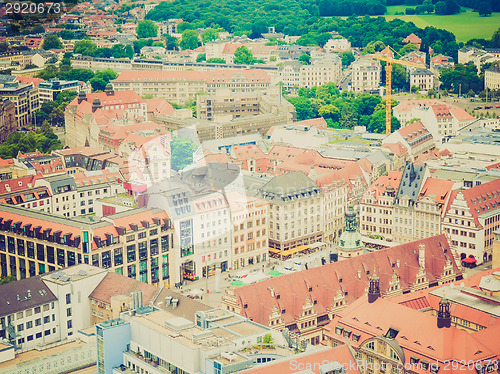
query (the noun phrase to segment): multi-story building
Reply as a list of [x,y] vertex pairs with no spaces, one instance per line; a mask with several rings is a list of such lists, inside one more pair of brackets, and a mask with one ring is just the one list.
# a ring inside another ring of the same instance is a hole
[[[98,354],[97,367],[98,373],[109,373],[125,371],[132,373],[154,373],[158,372],[195,373],[236,372],[249,367],[293,354],[284,337],[276,331],[226,310],[218,309],[196,312],[196,318],[194,322],[185,318],[176,316],[168,310],[160,310],[154,306],[136,309],[133,313],[123,313],[120,319],[103,322],[97,326],[97,350]],[[256,352],[259,358],[254,357]]]
[[42,280],[38,277],[32,277],[0,286],[0,294],[3,302],[0,311],[0,338],[5,339],[11,343],[17,349],[28,349],[40,344],[49,344],[59,339],[59,321],[56,317],[59,317],[59,312],[56,308],[57,298]]
[[0,337],[8,340],[18,350],[24,350],[66,340],[74,340],[78,330],[90,327],[90,309],[88,303],[88,296],[106,274],[106,270],[84,264],[80,264],[57,272],[41,276],[34,276],[7,284],[0,287],[0,292],[5,303],[0,312],[0,319],[2,323],[0,329]]
[[334,39],[329,39],[325,45],[323,47],[325,51],[330,52],[342,52],[351,50],[351,42],[347,39],[339,37]]
[[342,75],[342,63],[339,57],[333,56],[336,58],[325,61],[320,61],[313,63],[310,65],[301,65],[299,73],[299,87],[304,87],[309,88],[315,86],[320,86],[331,82],[338,84]]
[[380,288],[385,298],[404,294],[462,279],[462,275],[454,259],[445,236],[440,235],[353,257],[344,260],[262,281],[248,286],[227,289],[222,299],[221,306],[274,329],[281,331],[286,327],[290,332],[300,336],[300,341],[306,341],[312,344],[319,344],[323,339],[323,328],[331,319],[366,293],[369,279],[375,272],[379,278]]
[[380,84],[381,69],[380,64],[378,60],[367,59],[363,58],[352,63],[351,66],[352,74],[351,89],[355,92],[378,92]]
[[236,193],[232,193],[227,196],[231,211],[231,220],[233,227],[232,236],[232,270],[240,269],[252,264],[261,263],[265,263],[268,259],[268,214],[269,204],[267,201],[246,195]]
[[39,97],[40,103],[48,101],[52,101],[56,100],[60,92],[67,91],[75,91],[78,93],[83,90],[86,93],[90,93],[90,87],[85,87],[87,86],[84,82],[85,88],[78,80],[68,81],[52,79],[49,81],[45,81],[38,84]]
[[34,120],[34,113],[40,109],[40,105],[37,87],[33,84],[21,84],[15,81],[15,77],[9,76],[4,76],[4,78],[0,79],[0,95],[1,97],[10,101],[15,104],[16,113],[15,118],[18,127],[24,127],[30,125]]
[[0,143],[4,142],[8,136],[16,131],[18,127],[17,123],[16,112],[16,104],[8,99],[0,98]]
[[461,108],[438,100],[430,99],[421,99],[419,100],[407,100],[401,101],[398,105],[393,108],[393,114],[403,125],[410,122],[415,119],[419,119],[424,126],[432,135],[435,141],[441,142],[443,138],[448,138],[457,134],[459,129],[476,120],[474,117]]
[[443,229],[450,237],[451,243],[462,260],[469,258],[473,259],[478,264],[492,260],[493,256],[493,250],[494,232],[500,228],[500,178],[493,181],[472,187],[472,188],[454,191],[452,196],[443,221]]
[[430,90],[434,88],[434,74],[427,69],[422,69],[418,68],[414,69],[410,72],[410,87],[417,87],[421,90],[425,90],[426,91]]
[[324,241],[324,221],[323,191],[308,177],[302,172],[292,172],[287,174],[277,175],[259,189],[259,197],[269,202],[269,247],[274,249],[280,254],[301,245],[305,245]]
[[479,74],[482,66],[486,63],[492,63],[500,60],[500,57],[498,57],[494,54],[486,52],[485,50],[481,50],[474,47],[467,47],[462,48],[458,50],[458,63],[462,64],[466,64],[469,62],[473,62],[476,66]]
[[86,220],[77,218],[61,217],[56,215],[2,204],[0,208],[2,218],[0,240],[0,268],[2,276],[12,275],[19,279],[30,277],[77,264],[85,263],[106,269],[110,269],[116,272],[141,281],[154,284],[168,284],[169,272],[169,252],[173,247],[173,232],[170,220],[164,210],[140,208],[104,217],[99,221]]
[[158,298],[163,288],[149,284],[112,272],[107,272],[97,285],[88,296],[88,302],[90,306],[90,324],[93,325],[106,321],[118,318],[122,312],[133,308],[134,301],[133,297],[140,298],[140,302],[144,305],[149,305]]
[[116,80],[112,81],[113,87],[116,91],[127,91],[131,90],[137,92],[141,97],[147,94],[151,94],[156,97],[165,99],[169,102],[173,102],[180,105],[184,105],[187,100],[194,98],[197,92],[204,91],[210,94],[214,93],[220,89],[227,89],[234,93],[247,93],[264,89],[270,86],[270,78],[267,72],[263,70],[250,69],[248,70],[223,70],[202,72],[198,71],[125,71],[121,73]]
[[419,155],[436,147],[432,135],[420,121],[416,121],[395,131],[385,138],[382,142],[382,147],[391,149],[393,146],[398,145],[402,146],[408,161],[415,161]]
[[[437,317],[406,306],[394,303],[381,297],[378,281],[375,274],[369,284],[368,297],[363,296],[336,316],[324,331],[328,346],[348,345],[353,352],[359,369],[368,372],[415,373],[424,373],[429,372],[435,374],[443,371],[450,362],[474,362],[474,368],[466,369],[466,364],[463,370],[470,372],[494,372],[499,354],[495,338],[500,331],[500,325],[489,327],[480,331],[470,332],[452,325],[453,307],[460,309],[461,305],[453,305],[447,297],[449,292],[439,300]],[[471,308],[469,315],[477,315],[478,311]],[[484,301],[480,302],[478,294],[476,305],[484,305]],[[417,303],[424,303],[425,298],[421,297]],[[460,370],[458,365],[456,369],[450,369],[453,373]],[[486,315],[485,318],[492,319],[492,315]],[[455,290],[450,287],[443,287],[451,291]]]
[[430,178],[429,171],[425,166],[418,166],[408,163],[403,172],[400,183],[395,195],[393,216],[394,220],[393,241],[400,243],[404,243],[431,236],[437,235],[441,233],[441,224],[452,192],[453,182],[434,178]]
[[290,116],[290,119],[295,117],[295,108],[286,100],[282,98],[278,89],[267,89],[266,92],[259,92],[243,94],[234,94],[229,91],[221,90],[214,94],[208,95],[199,95],[197,98],[197,118],[205,120],[211,120],[215,121],[219,120],[224,121],[245,117],[253,117],[264,114],[285,114]]
[[360,232],[364,235],[371,236],[376,235],[388,241],[392,241],[394,228],[394,200],[403,172],[391,171],[387,175],[381,176],[372,184],[364,195],[360,203]]
[[485,71],[484,80],[485,87],[490,90],[496,90],[500,89],[500,66],[498,65],[497,65],[490,68]]

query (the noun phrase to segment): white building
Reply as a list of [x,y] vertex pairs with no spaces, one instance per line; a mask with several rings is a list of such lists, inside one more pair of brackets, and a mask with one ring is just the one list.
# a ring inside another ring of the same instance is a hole
[[500,66],[495,66],[497,67],[492,67],[489,69],[485,71],[484,83],[486,88],[490,90],[496,90],[500,89]]
[[105,276],[108,270],[85,264],[79,264],[68,268],[42,276],[42,280],[56,297],[58,301],[56,304],[56,313],[59,317],[58,324],[60,339],[72,339],[77,331],[91,326],[90,319],[91,314],[90,309],[89,296]]
[[379,90],[380,83],[381,69],[380,62],[377,60],[363,58],[357,60],[350,65],[352,72],[352,76],[351,89],[355,92],[373,92]]
[[430,71],[426,69],[422,69],[416,68],[418,69],[413,69],[410,73],[410,87],[417,87],[421,90],[427,91],[434,88],[434,74]]
[[338,38],[336,39],[329,39],[325,45],[323,47],[325,51],[330,52],[336,51],[339,52],[347,51],[351,50],[351,42],[344,38]]
[[305,87],[309,88],[315,86],[320,86],[332,82],[336,84],[339,83],[342,73],[342,64],[340,58],[326,61],[320,61],[313,63],[310,65],[301,65],[299,73],[299,87]]

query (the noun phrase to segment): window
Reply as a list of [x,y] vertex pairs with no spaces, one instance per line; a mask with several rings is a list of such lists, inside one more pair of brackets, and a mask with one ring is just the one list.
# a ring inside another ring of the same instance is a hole
[[24,324],[19,324],[17,327],[17,331],[20,332],[24,330]]
[[69,294],[66,294],[66,304],[70,304],[71,302],[71,294],[67,293]]
[[50,316],[45,316],[44,319],[44,323],[50,323]]
[[42,333],[40,332],[36,334],[36,339],[38,339],[42,337]]
[[67,317],[68,317],[72,316],[72,312],[71,308],[67,308]]
[[70,329],[72,328],[72,320],[68,320],[67,323],[67,328]]
[[33,327],[33,321],[28,321],[26,324],[26,329],[29,329]]

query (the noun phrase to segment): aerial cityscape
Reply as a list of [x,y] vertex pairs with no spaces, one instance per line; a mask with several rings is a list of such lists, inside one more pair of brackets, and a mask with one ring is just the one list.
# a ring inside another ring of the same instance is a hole
[[27,1],[10,0],[0,4],[0,374],[419,374],[500,373],[500,0],[163,0]]

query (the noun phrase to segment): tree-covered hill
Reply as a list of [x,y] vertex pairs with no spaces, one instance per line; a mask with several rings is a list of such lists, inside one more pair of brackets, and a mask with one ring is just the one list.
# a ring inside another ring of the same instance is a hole
[[172,2],[162,2],[155,9],[148,13],[147,18],[158,21],[173,18],[180,18],[187,22],[196,24],[196,27],[210,27],[219,26],[227,31],[234,32],[252,31],[256,33],[267,32],[267,26],[274,26],[278,32],[283,32],[289,35],[301,35],[307,31],[308,27],[322,16],[381,15],[386,12],[385,0],[254,0],[250,1],[238,0],[177,0]]

